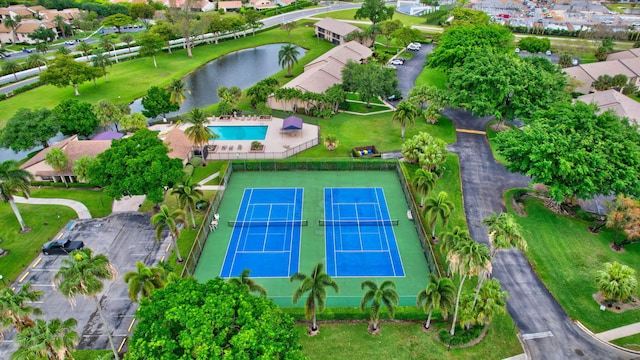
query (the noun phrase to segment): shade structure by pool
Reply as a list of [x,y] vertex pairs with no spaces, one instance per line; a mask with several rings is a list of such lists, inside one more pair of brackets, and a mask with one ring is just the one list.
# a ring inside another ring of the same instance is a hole
[[217,140],[265,140],[268,127],[269,126],[258,125],[254,126],[208,126],[212,131],[218,135]]

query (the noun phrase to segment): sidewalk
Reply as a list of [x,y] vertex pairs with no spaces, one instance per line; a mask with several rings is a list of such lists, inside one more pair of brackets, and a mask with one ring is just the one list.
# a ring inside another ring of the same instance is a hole
[[24,197],[14,196],[14,202],[22,204],[29,204],[52,205],[59,205],[71,207],[77,214],[79,219],[91,219],[92,217],[87,207],[83,204],[77,201],[65,199],[43,198],[33,198],[25,199]]
[[609,341],[629,336],[634,335],[640,333],[640,322],[635,323],[606,331],[594,335],[600,339],[605,341]]

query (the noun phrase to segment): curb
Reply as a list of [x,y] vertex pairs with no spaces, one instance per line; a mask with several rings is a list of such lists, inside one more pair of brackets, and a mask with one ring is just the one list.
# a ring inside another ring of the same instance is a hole
[[590,336],[601,343],[612,347],[625,352],[636,355],[640,355],[640,351],[637,351],[625,348],[609,342],[601,339],[577,320],[573,322],[582,330],[588,335]]

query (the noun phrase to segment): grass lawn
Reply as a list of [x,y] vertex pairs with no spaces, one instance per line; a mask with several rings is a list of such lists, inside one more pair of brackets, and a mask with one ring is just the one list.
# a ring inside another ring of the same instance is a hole
[[640,351],[640,334],[635,334],[637,335],[634,335],[618,339],[611,341],[611,343],[630,349],[637,351]]
[[[370,21],[367,19],[354,19],[357,9],[348,9],[344,10],[327,13],[313,15],[313,17],[318,18],[322,18],[329,17],[340,20],[355,21]],[[425,17],[410,16],[396,11],[393,16],[393,20],[400,20],[403,24],[408,25],[425,25]]]
[[113,198],[112,198],[105,194],[103,190],[77,189],[49,188],[35,188],[31,190],[31,196],[37,198],[58,198],[74,200],[83,203],[89,210],[93,218],[100,218],[108,216],[112,211]]
[[[104,78],[99,79],[95,88],[92,82],[86,82],[78,88],[82,96],[75,97],[72,87],[58,88],[48,85],[37,88],[0,102],[0,128],[4,127],[5,122],[21,107],[37,107],[54,108],[61,100],[74,99],[91,103],[95,103],[103,99],[108,99],[115,102],[130,102],[145,95],[150,86],[167,86],[173,78],[180,78],[204,64],[227,53],[247,48],[273,43],[291,42],[308,50],[293,68],[292,72],[295,76],[303,71],[303,66],[325,52],[332,47],[331,43],[316,40],[313,36],[313,28],[305,25],[312,21],[301,21],[288,39],[284,31],[276,29],[241,38],[236,40],[221,42],[217,45],[202,45],[193,49],[193,58],[187,58],[185,50],[175,50],[172,54],[162,53],[156,56],[158,68],[154,70],[152,57],[141,58],[116,64],[109,68],[109,82],[105,82]],[[284,79],[285,69],[274,76],[281,79],[283,83],[291,79]]]
[[[640,321],[640,309],[624,312],[619,314],[609,311],[600,311],[599,306],[592,296],[598,291],[594,281],[596,271],[602,269],[604,263],[615,261],[625,264],[640,272],[640,244],[627,245],[624,253],[617,253],[611,250],[608,245],[613,239],[613,232],[607,229],[598,234],[593,234],[588,231],[586,222],[566,216],[559,216],[548,210],[538,198],[528,198],[525,203],[528,216],[516,218],[525,230],[525,235],[529,249],[526,254],[538,275],[571,318],[579,320],[592,331],[596,333]],[[506,196],[506,203],[510,206],[510,191]]]
[[493,141],[496,136],[498,132],[497,132],[491,128],[491,125],[496,122],[495,121],[496,120],[489,122],[489,123],[486,128],[486,135],[489,141],[489,144],[493,155],[496,161],[497,161],[503,164],[507,164],[508,163],[506,159],[501,155],[500,155],[496,149],[496,146],[494,141]]
[[432,331],[426,333],[422,331],[420,323],[414,322],[381,322],[381,334],[376,336],[368,335],[366,322],[354,323],[320,323],[320,333],[314,337],[306,336],[307,324],[300,324],[296,326],[304,353],[309,359],[316,360],[329,359],[334,360],[359,358],[364,359],[416,359],[420,358],[437,359],[502,359],[519,354],[523,352],[515,334],[512,320],[507,316],[498,316],[492,323],[486,337],[477,345],[468,348],[447,350],[447,346],[436,340],[436,329],[447,327],[447,323],[432,323]]
[[[196,167],[192,176],[192,180],[195,182],[199,182],[203,180],[214,173],[219,172],[222,167],[228,161],[208,161],[205,167],[201,166]],[[220,175],[206,183],[206,185],[216,185],[220,184]]]
[[[346,99],[349,100],[361,101],[360,98],[359,94],[355,93],[347,93],[346,95]],[[371,105],[372,104],[383,104],[383,103],[380,99],[376,98],[374,98],[370,100]]]
[[372,104],[367,108],[365,103],[346,101],[340,105],[340,109],[342,110],[359,113],[364,114],[382,111],[393,111],[389,107],[380,105]]
[[446,74],[442,70],[433,68],[425,67],[421,73],[417,78],[415,82],[416,86],[425,85],[434,86],[440,89],[446,89]]
[[[19,233],[20,227],[16,218],[9,204],[2,202],[0,206],[0,239],[4,240],[0,244],[3,249],[8,250],[9,254],[0,259],[0,268],[5,281],[0,283],[1,288],[15,281],[27,265],[39,254],[42,245],[53,238],[58,232],[69,220],[77,218],[77,214],[70,207],[53,205],[36,205],[16,204],[25,222],[32,230],[23,234]],[[56,218],[59,213],[60,219]]]

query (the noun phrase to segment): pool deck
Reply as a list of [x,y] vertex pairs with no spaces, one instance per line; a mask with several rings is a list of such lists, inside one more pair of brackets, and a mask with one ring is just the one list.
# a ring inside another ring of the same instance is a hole
[[[317,145],[319,142],[319,126],[303,123],[302,131],[282,131],[283,119],[274,117],[251,115],[253,116],[223,117],[210,117],[207,125],[212,126],[268,126],[265,140],[259,140],[264,145],[262,151],[257,151],[251,150],[251,146],[252,140],[214,140],[209,142],[209,149],[215,146],[214,152],[209,151],[207,159],[211,160],[234,159],[276,159],[287,158],[307,149]],[[189,126],[185,124],[180,126],[183,129]]]

